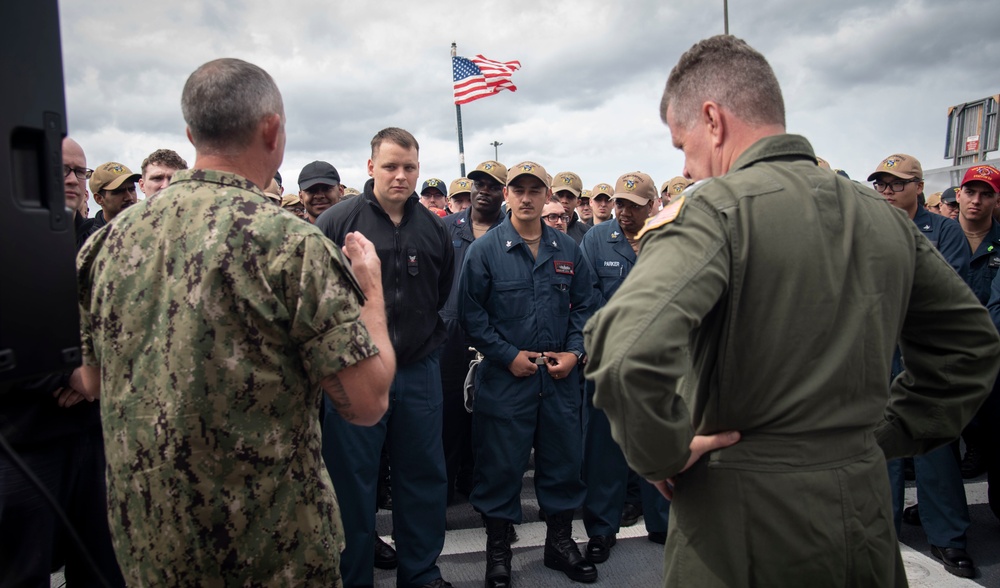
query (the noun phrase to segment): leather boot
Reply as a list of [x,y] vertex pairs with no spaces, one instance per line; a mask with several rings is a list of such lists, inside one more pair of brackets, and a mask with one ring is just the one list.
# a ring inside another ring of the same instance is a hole
[[583,557],[576,543],[572,537],[572,524],[573,510],[556,513],[547,513],[547,532],[544,550],[544,566],[564,572],[571,580],[579,582],[590,583],[595,582],[598,576],[597,568]]
[[512,526],[510,522],[504,519],[489,517],[485,519],[487,534],[485,587],[490,588],[509,588],[511,584],[511,567],[512,553],[508,536],[508,528]]

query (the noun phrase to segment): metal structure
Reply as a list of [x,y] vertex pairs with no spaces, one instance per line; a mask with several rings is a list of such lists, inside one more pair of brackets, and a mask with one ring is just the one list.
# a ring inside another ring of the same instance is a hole
[[986,161],[986,153],[997,150],[1000,137],[1000,128],[998,116],[998,102],[1000,102],[1000,94],[948,108],[948,122],[944,158],[952,160],[952,166],[968,166]]
[[[462,125],[461,112],[461,106],[456,104],[457,129],[459,150],[460,172],[460,177],[465,177],[465,157]],[[453,58],[457,56],[457,44],[453,42],[451,45],[451,57]]]
[[495,152],[495,161],[499,161],[498,152],[498,147],[504,144],[501,142],[495,141],[493,142],[488,145],[494,146]]

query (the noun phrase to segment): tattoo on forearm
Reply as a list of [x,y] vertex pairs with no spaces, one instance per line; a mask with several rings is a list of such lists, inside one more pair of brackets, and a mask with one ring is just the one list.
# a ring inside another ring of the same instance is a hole
[[354,420],[357,416],[351,406],[350,399],[345,389],[338,376],[332,375],[324,378],[324,387],[328,395],[337,411],[343,419],[349,422]]

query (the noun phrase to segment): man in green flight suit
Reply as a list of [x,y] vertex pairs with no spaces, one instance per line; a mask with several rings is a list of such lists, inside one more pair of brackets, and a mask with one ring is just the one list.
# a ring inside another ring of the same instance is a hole
[[[595,405],[605,411],[630,466],[673,499],[666,548],[666,586],[906,586],[906,578],[894,530],[885,459],[926,451],[956,438],[986,396],[1000,366],[1000,340],[974,295],[911,221],[874,192],[820,167],[805,138],[785,133],[783,98],[776,77],[764,57],[738,38],[718,36],[700,42],[683,55],[669,76],[660,111],[676,146],[685,153],[685,175],[698,182],[646,224],[637,264],[616,294],[586,325],[587,375],[596,381]],[[898,339],[908,370],[886,388],[893,348]]]

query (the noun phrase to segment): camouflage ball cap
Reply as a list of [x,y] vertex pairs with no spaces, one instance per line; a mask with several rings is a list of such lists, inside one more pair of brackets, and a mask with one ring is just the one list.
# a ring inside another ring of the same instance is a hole
[[637,171],[624,174],[617,181],[615,187],[614,199],[625,199],[640,205],[644,205],[657,198],[656,186],[650,176],[642,172]]
[[582,180],[578,175],[572,172],[559,172],[553,178],[551,188],[554,193],[561,191],[568,191],[572,193],[577,197],[581,195],[583,188]]
[[96,169],[93,173],[89,181],[89,187],[91,192],[96,194],[102,190],[107,190],[111,191],[119,189],[125,184],[137,182],[141,178],[140,174],[134,173],[126,166],[117,162],[107,162]]
[[520,176],[529,175],[537,178],[542,181],[546,188],[550,187],[549,177],[545,169],[539,164],[529,161],[525,161],[511,167],[507,173],[507,180],[506,184],[508,185]]
[[923,178],[922,168],[920,162],[912,156],[904,154],[894,154],[885,158],[878,166],[875,171],[868,176],[868,181],[874,181],[877,175],[884,173],[906,180]]
[[479,177],[486,176],[491,177],[502,185],[506,185],[507,181],[507,168],[502,164],[493,160],[489,160],[479,164],[475,169],[468,174],[468,177],[474,181]]

